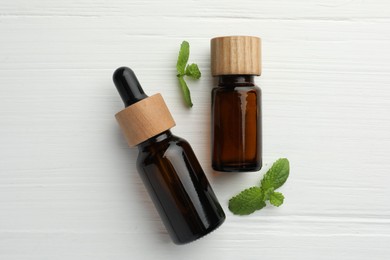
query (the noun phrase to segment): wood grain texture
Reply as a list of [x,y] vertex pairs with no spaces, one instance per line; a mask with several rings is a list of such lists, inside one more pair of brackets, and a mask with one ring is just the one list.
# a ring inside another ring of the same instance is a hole
[[[390,3],[384,0],[362,1],[341,0],[255,1],[156,1],[93,0],[75,1],[14,0],[0,3],[0,259],[212,259],[217,257],[231,259],[387,259],[390,254],[390,161],[388,157],[390,153]],[[136,149],[128,149],[113,115],[123,107],[111,79],[113,71],[123,64],[133,68],[148,94],[161,92],[177,124],[172,132],[187,139],[192,145],[227,214],[227,220],[218,230],[200,240],[185,246],[173,246],[135,170]],[[214,83],[210,73],[209,39],[217,35],[258,35],[262,38],[263,72],[257,81],[263,91],[264,168],[260,173],[226,174],[213,172],[210,166],[210,91]],[[227,209],[227,200],[242,189],[255,184],[273,161],[280,157],[289,157],[291,165],[290,180],[280,189],[286,196],[285,204],[279,208],[270,207],[248,217],[234,217]],[[183,103],[175,72],[176,57],[182,39],[191,43],[190,62],[197,62],[203,74],[200,81],[189,82],[194,106],[190,111]]]
[[147,140],[172,128],[175,126],[175,122],[164,101],[161,94],[158,93],[137,102],[116,113],[115,117],[129,146],[133,147]]
[[210,40],[210,46],[211,72],[212,76],[229,75],[252,75],[261,76],[261,40],[259,37],[249,36],[224,36],[222,37],[216,37]]

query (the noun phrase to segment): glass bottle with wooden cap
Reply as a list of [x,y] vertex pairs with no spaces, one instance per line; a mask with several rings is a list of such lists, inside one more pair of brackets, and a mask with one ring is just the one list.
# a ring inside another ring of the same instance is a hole
[[182,244],[190,242],[207,234],[215,229],[225,221],[225,215],[189,143],[185,140],[172,134],[169,129],[176,125],[161,95],[157,94],[149,97],[145,94],[133,71],[126,67],[121,67],[114,72],[113,80],[126,108],[116,114],[116,118],[130,147],[137,146],[139,151],[137,162],[137,168],[142,180],[148,191],[150,196],[172,239],[177,244]]
[[219,37],[211,39],[211,63],[212,75],[218,78],[218,85],[212,91],[212,168],[217,171],[233,172],[256,171],[261,169],[262,163],[261,103],[261,89],[255,85],[254,76],[261,76],[261,41],[259,37],[245,36],[229,36],[227,37]]

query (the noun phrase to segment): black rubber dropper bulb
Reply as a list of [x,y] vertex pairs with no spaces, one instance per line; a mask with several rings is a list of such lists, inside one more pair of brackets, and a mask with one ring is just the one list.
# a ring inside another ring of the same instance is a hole
[[148,97],[144,92],[141,85],[138,80],[134,72],[130,68],[126,67],[120,67],[114,72],[113,76],[113,80],[116,87],[126,107],[127,107],[143,99]]

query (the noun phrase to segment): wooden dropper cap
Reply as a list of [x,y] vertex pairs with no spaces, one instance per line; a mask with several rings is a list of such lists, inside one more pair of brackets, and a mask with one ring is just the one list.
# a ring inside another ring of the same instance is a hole
[[223,37],[218,37],[211,39],[211,68],[213,76],[230,75],[261,75],[261,40],[259,37],[247,36],[227,36]]
[[113,76],[113,80],[118,91],[126,107],[115,115],[116,119],[119,124],[124,135],[130,147],[135,146],[175,126],[175,123],[160,93],[152,96],[148,97],[144,92],[133,71],[129,68],[125,67],[121,67],[116,70]]

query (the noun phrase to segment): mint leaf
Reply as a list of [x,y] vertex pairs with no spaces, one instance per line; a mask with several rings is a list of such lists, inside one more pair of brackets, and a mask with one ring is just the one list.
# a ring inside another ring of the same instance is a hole
[[270,203],[273,205],[278,207],[283,204],[284,200],[284,195],[282,193],[278,192],[275,192],[270,195]]
[[181,75],[179,78],[178,76],[179,81],[183,94],[185,102],[189,107],[192,107],[193,105],[191,99],[190,91],[185,81]]
[[193,64],[191,64],[186,67],[185,74],[186,75],[190,77],[195,79],[199,79],[201,77],[201,73],[199,69],[197,64],[191,63]]
[[184,75],[187,62],[189,58],[190,49],[189,44],[187,41],[183,41],[180,49],[176,66],[177,70],[177,71],[179,74],[180,75]]
[[263,200],[263,192],[261,188],[256,186],[247,189],[243,191],[229,200],[229,210],[233,213],[237,215],[247,215],[266,206],[265,202]]
[[261,187],[263,190],[267,190],[272,187],[275,191],[277,189],[285,183],[289,175],[289,163],[288,159],[284,158],[282,158],[277,160],[267,172],[264,176],[261,182]]

